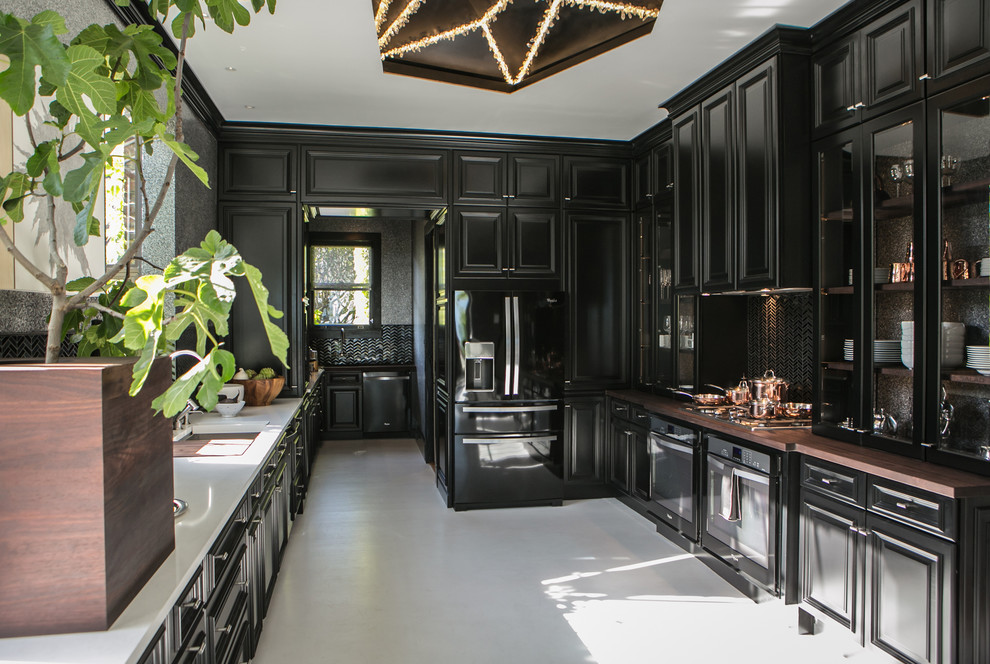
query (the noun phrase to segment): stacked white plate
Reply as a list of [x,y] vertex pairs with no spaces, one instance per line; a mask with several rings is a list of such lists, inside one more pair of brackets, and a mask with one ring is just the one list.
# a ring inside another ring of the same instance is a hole
[[980,277],[990,276],[990,258],[984,258],[980,260],[975,262],[974,266],[975,276]]
[[843,356],[845,361],[854,361],[854,343],[853,339],[845,339],[843,349]]
[[[956,322],[942,322],[940,365],[943,369],[956,368],[963,365],[965,354],[965,324]],[[913,368],[914,356],[914,321],[901,321],[902,332],[901,347],[901,363],[908,368]]]
[[874,268],[874,283],[886,283],[890,282],[891,268],[889,267]]
[[874,363],[895,363],[900,361],[901,357],[901,340],[879,340],[874,340]]
[[966,346],[966,366],[975,370],[982,375],[990,375],[990,346],[983,345],[981,346]]

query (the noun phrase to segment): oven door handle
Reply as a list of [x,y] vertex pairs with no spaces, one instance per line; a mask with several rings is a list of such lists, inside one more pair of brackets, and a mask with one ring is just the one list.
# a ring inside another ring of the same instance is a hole
[[537,436],[533,437],[517,437],[495,438],[466,438],[462,439],[462,444],[469,445],[482,445],[512,443],[552,443],[558,440],[558,436]]
[[682,452],[690,454],[694,452],[694,447],[690,445],[675,441],[664,435],[654,432],[650,435],[655,441],[657,445],[680,452]]
[[760,473],[754,472],[739,464],[725,460],[721,460],[713,455],[709,455],[710,461],[714,461],[722,469],[728,469],[741,479],[747,479],[765,486],[770,486],[770,476]]
[[526,413],[556,411],[559,407],[556,405],[539,405],[535,406],[466,406],[461,410],[466,413]]

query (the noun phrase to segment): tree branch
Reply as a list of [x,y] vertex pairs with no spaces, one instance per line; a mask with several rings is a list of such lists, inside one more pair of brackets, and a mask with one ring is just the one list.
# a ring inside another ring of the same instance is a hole
[[125,315],[122,313],[110,308],[97,303],[90,302],[85,306],[94,308],[104,313],[110,315],[121,320],[125,319]]
[[65,154],[59,156],[59,161],[65,161],[76,155],[78,153],[83,149],[84,149],[87,144],[85,141],[80,140],[79,144]]

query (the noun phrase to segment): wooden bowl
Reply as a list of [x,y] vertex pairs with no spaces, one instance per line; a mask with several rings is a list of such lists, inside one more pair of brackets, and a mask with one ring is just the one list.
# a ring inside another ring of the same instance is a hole
[[278,376],[271,379],[232,380],[229,382],[244,385],[244,400],[247,406],[257,407],[270,405],[281,391],[284,385],[284,377]]

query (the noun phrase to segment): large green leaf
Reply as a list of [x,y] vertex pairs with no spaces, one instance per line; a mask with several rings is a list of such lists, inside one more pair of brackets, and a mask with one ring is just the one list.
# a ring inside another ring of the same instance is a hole
[[266,332],[273,354],[281,361],[284,366],[288,367],[287,354],[289,347],[289,342],[285,333],[276,325],[272,322],[271,317],[274,310],[268,303],[269,292],[262,282],[262,275],[259,269],[244,262],[245,275],[249,284]]
[[58,157],[60,143],[56,138],[39,144],[32,155],[28,158],[25,169],[27,174],[33,178],[37,178],[43,174],[46,168],[57,170],[59,166]]
[[[198,386],[203,386],[197,394],[197,399],[204,408],[211,409],[216,405],[217,393],[224,383],[231,378],[235,370],[233,356],[227,351],[216,349],[204,357],[178,379],[161,395],[152,402],[153,408],[162,411],[166,417],[173,417],[181,411]],[[216,371],[219,364],[221,371]]]
[[174,153],[205,186],[209,187],[209,178],[207,172],[194,162],[199,157],[189,146],[183,143],[176,141],[174,135],[167,132],[164,124],[157,124],[156,129],[157,137]]
[[[30,178],[24,173],[17,171],[13,171],[5,177],[0,179],[0,200],[2,200],[2,207],[7,216],[14,222],[20,222],[24,219],[23,208],[25,198],[30,194],[32,185]],[[0,215],[0,223],[5,223],[4,215]]]
[[144,90],[154,90],[159,88],[166,79],[167,71],[162,71],[161,64],[168,70],[174,69],[177,63],[175,53],[162,45],[162,37],[154,32],[151,25],[138,26],[130,25],[121,30],[117,26],[110,24],[105,29],[109,42],[105,53],[113,60],[127,53],[133,54],[134,70],[132,77]]
[[242,6],[238,0],[206,0],[210,15],[216,25],[226,32],[232,33],[236,24],[243,26],[250,24],[250,13],[246,8]]
[[64,180],[64,197],[67,202],[82,202],[86,200],[99,189],[102,184],[103,170],[106,160],[103,154],[99,152],[89,152],[83,154],[83,163],[77,168],[67,173]]
[[105,57],[95,49],[89,46],[78,44],[69,47],[66,51],[71,67],[64,84],[60,86],[55,96],[63,106],[82,119],[95,114],[110,115],[116,113],[116,86],[106,73],[102,73],[97,70],[105,66]]
[[29,22],[9,14],[0,13],[0,53],[9,58],[9,67],[0,74],[0,97],[8,103],[15,114],[23,116],[33,107],[37,80],[36,68],[40,66],[44,77],[58,86],[64,83],[70,69],[70,63],[64,47],[56,37],[56,30],[64,31],[64,21],[60,24],[53,18],[54,12],[42,12],[33,21]]

